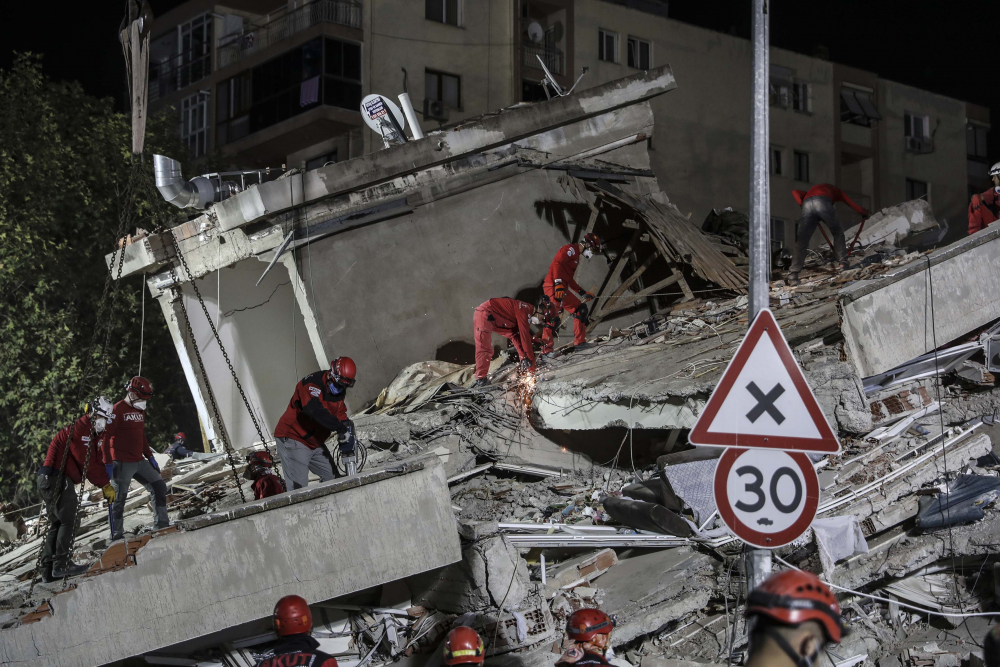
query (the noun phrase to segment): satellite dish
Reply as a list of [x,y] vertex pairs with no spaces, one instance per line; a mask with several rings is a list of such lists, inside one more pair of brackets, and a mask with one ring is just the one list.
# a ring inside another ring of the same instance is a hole
[[527,28],[527,33],[530,41],[536,44],[540,44],[544,38],[544,31],[541,25],[537,22],[531,22]]
[[564,28],[562,22],[556,21],[552,26],[552,32],[553,30],[552,39],[553,43],[557,43],[561,41],[563,37],[564,33]]
[[406,138],[402,131],[405,126],[405,117],[400,108],[389,99],[381,95],[373,94],[365,97],[362,101],[360,107],[363,118],[368,126],[382,137],[386,147],[394,143],[406,143]]

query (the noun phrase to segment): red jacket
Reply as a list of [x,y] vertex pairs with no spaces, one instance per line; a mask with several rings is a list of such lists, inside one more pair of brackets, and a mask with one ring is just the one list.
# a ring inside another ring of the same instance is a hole
[[479,308],[487,311],[489,320],[495,329],[504,331],[512,334],[509,338],[517,351],[520,358],[529,360],[533,368],[536,362],[532,342],[530,327],[530,318],[534,311],[533,305],[511,298],[504,297],[491,299],[482,304]]
[[254,494],[254,499],[258,500],[286,492],[285,488],[281,481],[276,475],[268,473],[263,475],[253,482],[252,487]]
[[793,190],[793,195],[800,207],[804,200],[814,197],[825,197],[829,199],[834,203],[843,202],[859,214],[865,216],[869,215],[869,211],[851,200],[842,190],[830,184],[822,183],[814,186],[807,192],[799,190]]
[[104,463],[110,463],[114,461],[129,462],[138,462],[153,456],[145,434],[144,411],[138,410],[129,405],[124,399],[115,404],[113,413],[109,419],[104,435],[102,447]]
[[582,248],[580,244],[572,243],[560,248],[550,265],[543,284],[551,287],[556,279],[561,279],[567,288],[579,293],[584,291],[575,280],[574,276],[579,264]]
[[988,226],[1000,217],[1000,194],[999,196],[993,187],[986,191],[977,195],[973,195],[969,208],[969,221],[968,234],[973,234]]
[[73,437],[70,447],[65,469],[66,476],[76,485],[82,482],[82,472],[88,449],[90,450],[86,479],[96,486],[102,487],[110,482],[99,451],[99,436],[92,438],[92,426],[89,416],[85,415],[76,420],[73,425],[64,427],[55,436],[49,445],[43,465],[58,472],[69,435],[70,428],[73,427]]
[[347,413],[344,401],[346,392],[335,395],[329,389],[323,379],[324,371],[317,371],[301,380],[296,386],[295,391],[286,410],[280,419],[274,433],[275,438],[288,438],[298,441],[311,449],[315,449],[322,446],[333,431],[343,434],[347,432]]

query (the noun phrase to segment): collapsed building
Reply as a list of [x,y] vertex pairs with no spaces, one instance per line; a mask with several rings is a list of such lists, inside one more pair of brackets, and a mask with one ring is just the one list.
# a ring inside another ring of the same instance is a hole
[[[122,276],[143,274],[166,317],[205,429],[216,447],[262,448],[254,420],[272,428],[296,380],[340,353],[357,358],[361,372],[351,408],[368,464],[357,474],[248,504],[247,483],[226,457],[165,465],[173,527],[108,545],[104,509],[85,502],[77,548],[95,561],[86,577],[32,586],[40,540],[35,519],[0,554],[0,663],[103,665],[142,655],[148,664],[253,665],[253,654],[273,640],[268,615],[279,596],[296,592],[313,605],[320,645],[347,667],[399,663],[435,667],[443,634],[456,623],[479,629],[495,665],[546,665],[555,662],[569,612],[593,604],[616,616],[613,664],[635,667],[738,661],[747,647],[740,604],[747,594],[740,544],[719,521],[710,481],[719,450],[689,447],[686,438],[747,328],[746,253],[729,239],[704,232],[677,212],[648,169],[645,140],[653,131],[649,100],[675,87],[667,67],[548,102],[505,110],[372,155],[251,186],[171,231],[134,237],[125,250]],[[837,665],[958,664],[976,652],[987,621],[974,615],[992,604],[1000,479],[992,442],[1000,397],[993,374],[1000,369],[997,228],[930,252],[909,251],[904,239],[936,232],[921,205],[910,202],[881,212],[885,235],[868,236],[846,272],[831,273],[820,254],[812,255],[798,287],[772,282],[772,309],[844,450],[815,461],[822,491],[817,519],[803,538],[776,551],[777,562],[812,570],[836,587],[853,634],[821,659]],[[505,350],[491,364],[491,387],[471,389],[471,309],[501,293],[533,300],[554,248],[593,229],[608,240],[607,262],[583,263],[577,279],[597,295],[588,348],[565,346],[541,363],[533,382],[520,379]],[[125,523],[133,530],[148,520],[148,495],[137,485]],[[216,327],[252,409],[245,412],[212,328]]]

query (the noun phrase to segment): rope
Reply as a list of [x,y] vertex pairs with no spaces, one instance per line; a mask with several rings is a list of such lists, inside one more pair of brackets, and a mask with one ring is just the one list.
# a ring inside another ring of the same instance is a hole
[[144,279],[141,284],[142,302],[141,312],[140,333],[139,358],[138,371],[138,375],[142,376],[142,362],[144,339],[145,307],[145,303],[146,285]]

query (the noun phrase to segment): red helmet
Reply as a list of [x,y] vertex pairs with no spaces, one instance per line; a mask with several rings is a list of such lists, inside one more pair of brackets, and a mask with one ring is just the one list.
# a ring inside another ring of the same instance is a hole
[[174,436],[174,441],[184,441],[186,440],[186,436],[184,432],[177,432]]
[[145,378],[140,376],[135,376],[128,381],[125,386],[125,390],[128,392],[130,391],[136,393],[140,399],[149,399],[153,394],[153,388],[151,382]]
[[449,666],[468,663],[483,664],[485,657],[484,644],[478,633],[472,627],[459,626],[449,632],[444,643],[443,656],[444,664]]
[[248,455],[246,458],[247,463],[251,466],[257,466],[267,468],[272,468],[274,464],[273,459],[269,452],[265,451],[257,451]]
[[311,632],[312,626],[312,616],[306,600],[296,595],[289,595],[280,599],[275,606],[273,613],[274,631],[279,637],[289,635],[307,633]]
[[331,362],[331,379],[338,384],[344,387],[352,387],[355,383],[357,370],[355,362],[350,357],[338,357]]
[[581,242],[585,248],[588,247],[595,252],[599,252],[603,245],[602,239],[593,233],[586,233]]
[[749,596],[745,613],[748,617],[755,614],[763,615],[785,625],[797,625],[810,620],[819,622],[823,627],[828,640],[834,643],[839,643],[843,635],[844,626],[838,602],[828,587],[814,574],[798,570],[786,570],[774,574],[754,590]]
[[599,609],[581,609],[571,615],[567,623],[567,633],[572,640],[579,642],[590,642],[597,634],[611,634],[615,624],[611,617]]

